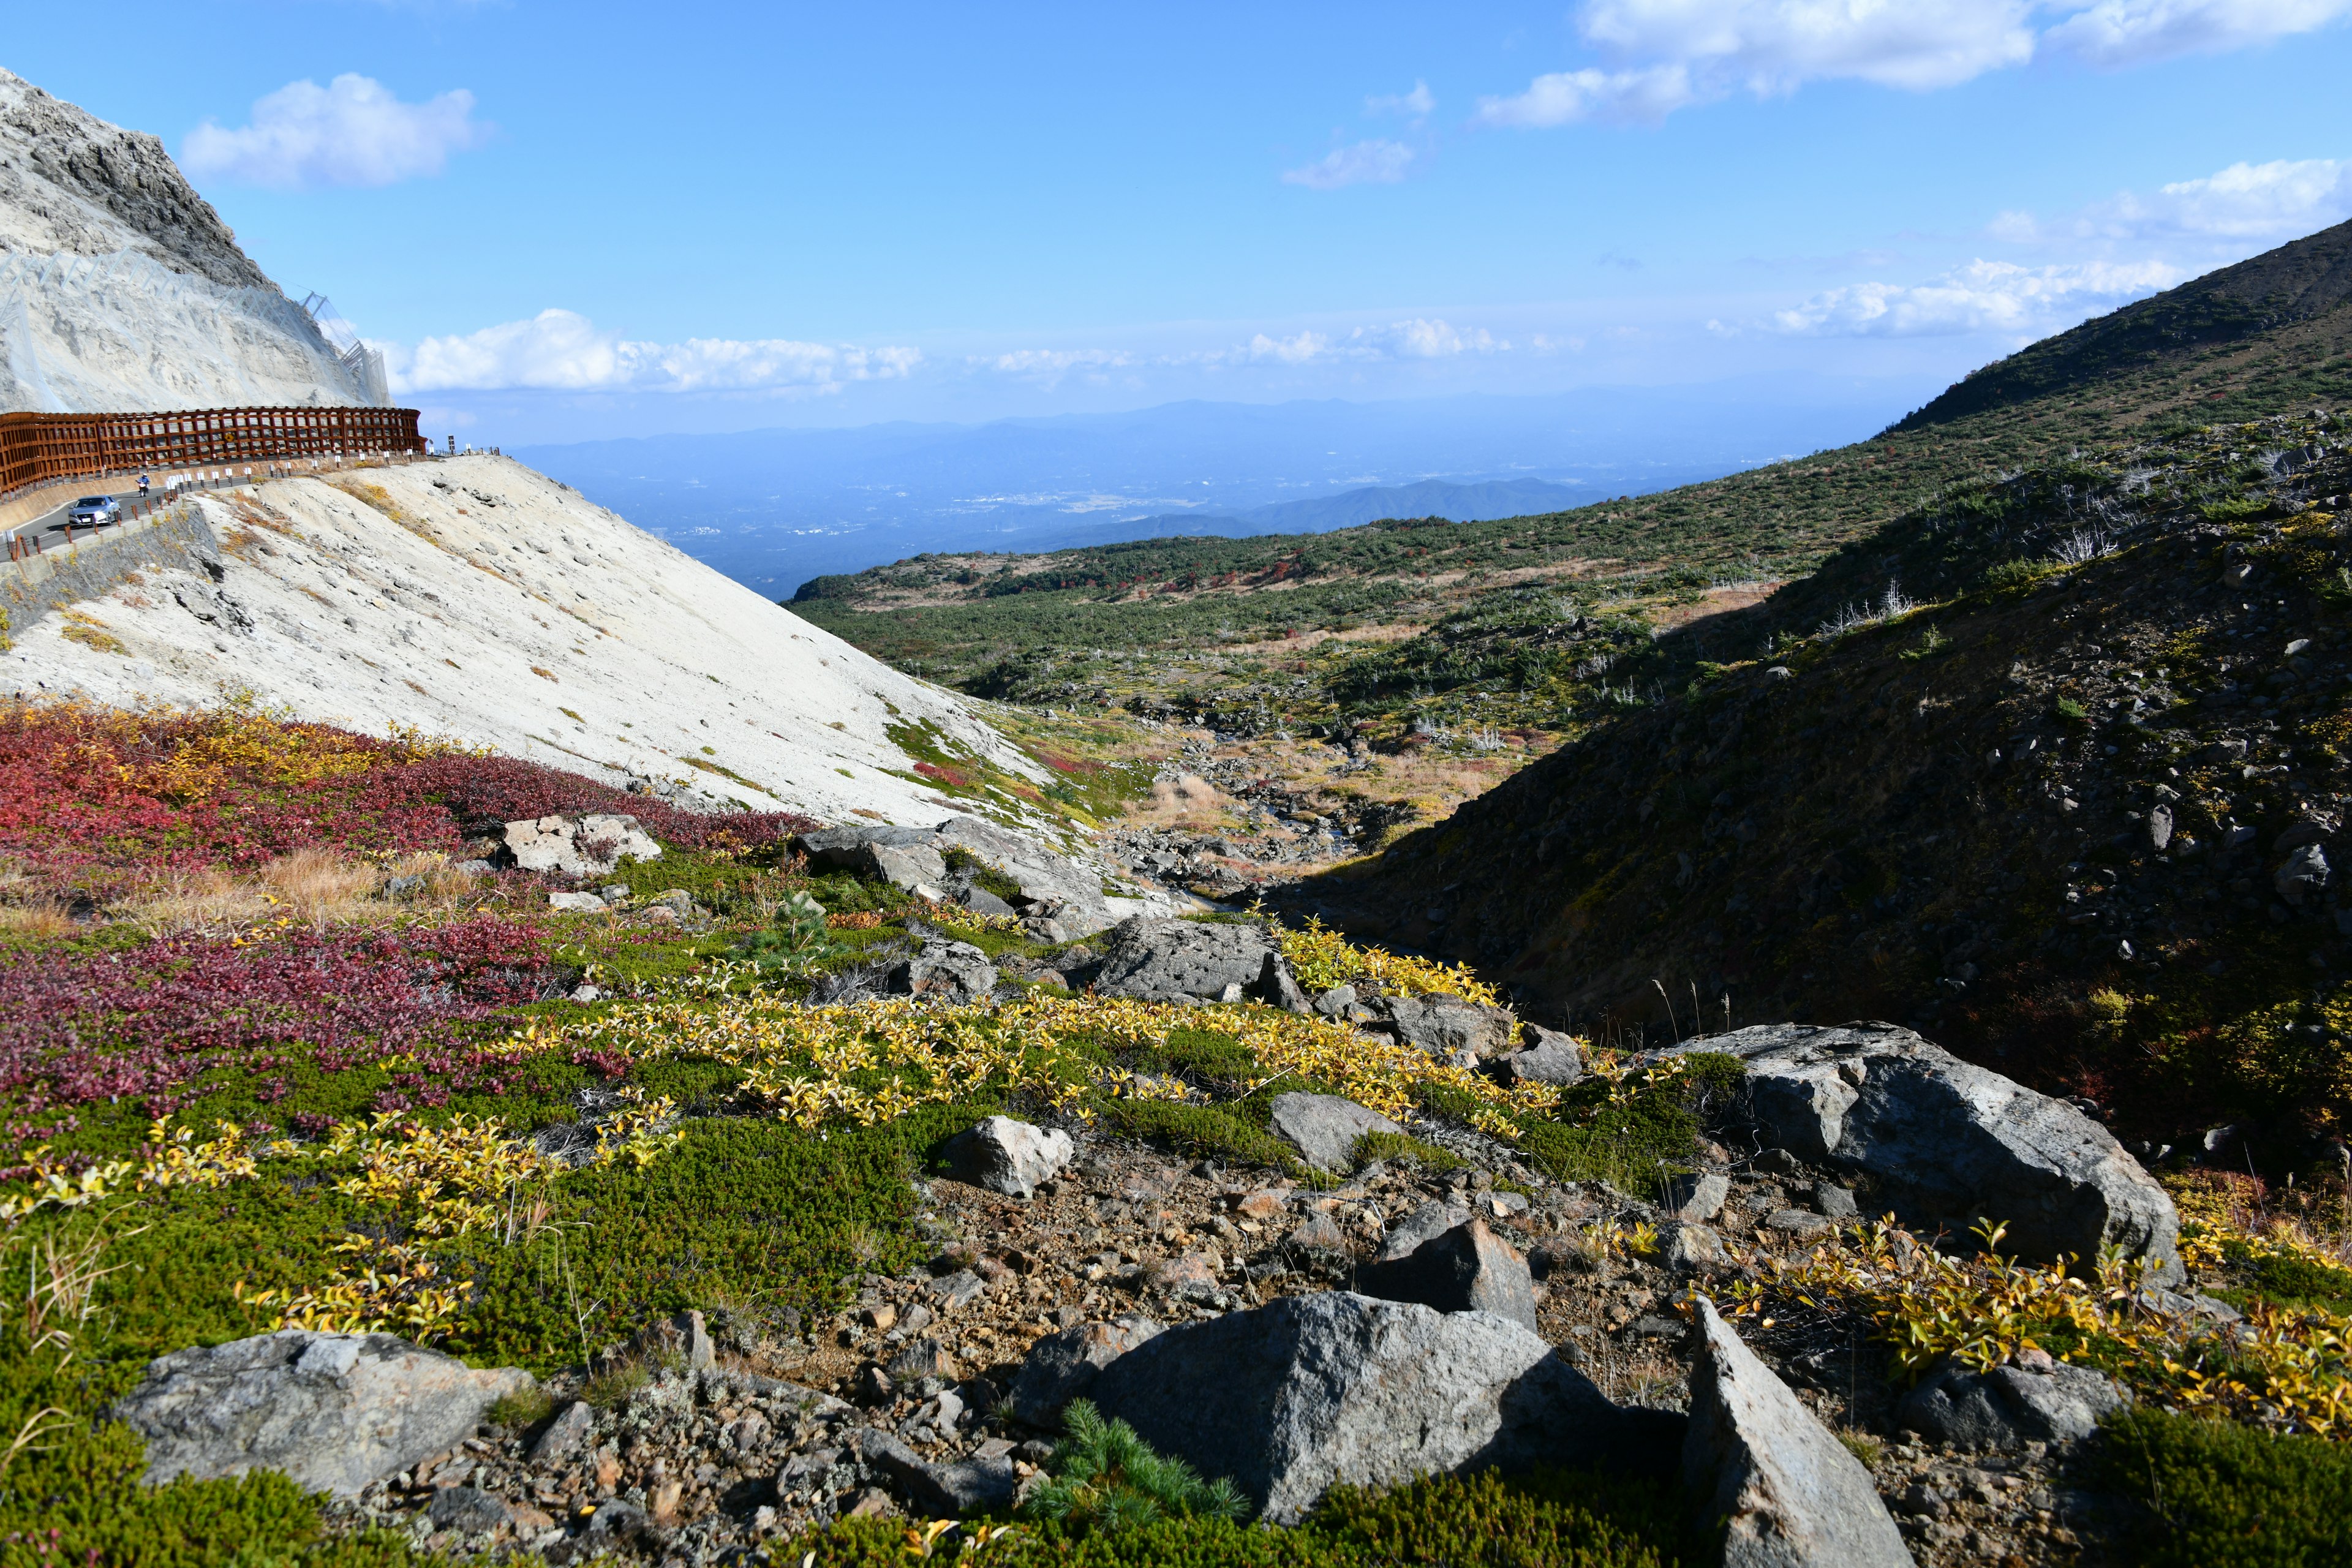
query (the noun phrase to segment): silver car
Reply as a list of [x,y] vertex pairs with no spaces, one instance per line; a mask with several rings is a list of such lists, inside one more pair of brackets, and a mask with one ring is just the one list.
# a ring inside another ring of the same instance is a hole
[[92,496],[79,499],[72,503],[68,514],[68,521],[70,525],[98,527],[112,524],[120,521],[121,509],[118,501],[111,496]]

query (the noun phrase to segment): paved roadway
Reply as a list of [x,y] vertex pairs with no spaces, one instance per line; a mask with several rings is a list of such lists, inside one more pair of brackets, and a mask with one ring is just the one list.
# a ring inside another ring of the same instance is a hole
[[[63,539],[67,515],[75,501],[91,494],[109,494],[121,500],[125,520],[130,519],[138,492],[135,476],[130,479],[92,480],[87,487],[74,490],[54,510],[37,518],[0,530],[0,562],[5,559],[7,540],[20,537],[29,543],[37,536],[44,549]],[[169,496],[162,473],[151,471],[152,495],[159,503]]]

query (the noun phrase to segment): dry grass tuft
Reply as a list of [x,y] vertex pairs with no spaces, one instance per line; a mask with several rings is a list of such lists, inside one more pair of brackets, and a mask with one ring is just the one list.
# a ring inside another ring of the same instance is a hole
[[81,928],[63,903],[50,899],[18,904],[0,904],[0,934],[44,940],[62,939],[76,934]]
[[[442,912],[470,904],[478,890],[478,879],[436,852],[404,856],[385,867],[319,849],[303,849],[271,861],[250,878],[215,868],[166,874],[109,912],[157,934],[188,931],[229,931],[276,920],[322,927],[380,918],[396,909],[409,912]],[[422,885],[404,891],[396,906],[380,898],[388,878],[420,877]]]
[[1149,796],[1129,807],[1129,819],[1146,826],[1196,831],[1211,831],[1232,825],[1235,818],[1234,804],[1213,784],[1195,774],[1186,773],[1172,781],[1162,780],[1153,784]]

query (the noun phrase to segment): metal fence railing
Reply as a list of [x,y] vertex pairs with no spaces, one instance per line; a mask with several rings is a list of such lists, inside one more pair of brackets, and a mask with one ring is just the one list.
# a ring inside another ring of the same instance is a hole
[[131,414],[0,413],[0,501],[37,484],[87,475],[299,458],[418,454],[429,450],[419,431],[416,409],[332,406],[329,407],[255,407]]

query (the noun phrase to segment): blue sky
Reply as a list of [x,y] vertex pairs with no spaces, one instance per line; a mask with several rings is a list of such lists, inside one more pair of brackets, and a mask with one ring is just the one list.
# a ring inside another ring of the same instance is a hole
[[296,297],[316,288],[392,354],[403,395],[438,425],[505,440],[1139,407],[1176,398],[1388,397],[1804,374],[1884,385],[1895,403],[2084,316],[2352,215],[2352,161],[2341,89],[2352,61],[2352,0],[1593,0],[1570,5],[763,6],[282,0],[189,5],[124,0],[107,8],[119,49],[98,48],[72,7],[18,8],[1,64],[112,121],[159,133],[263,266]]

